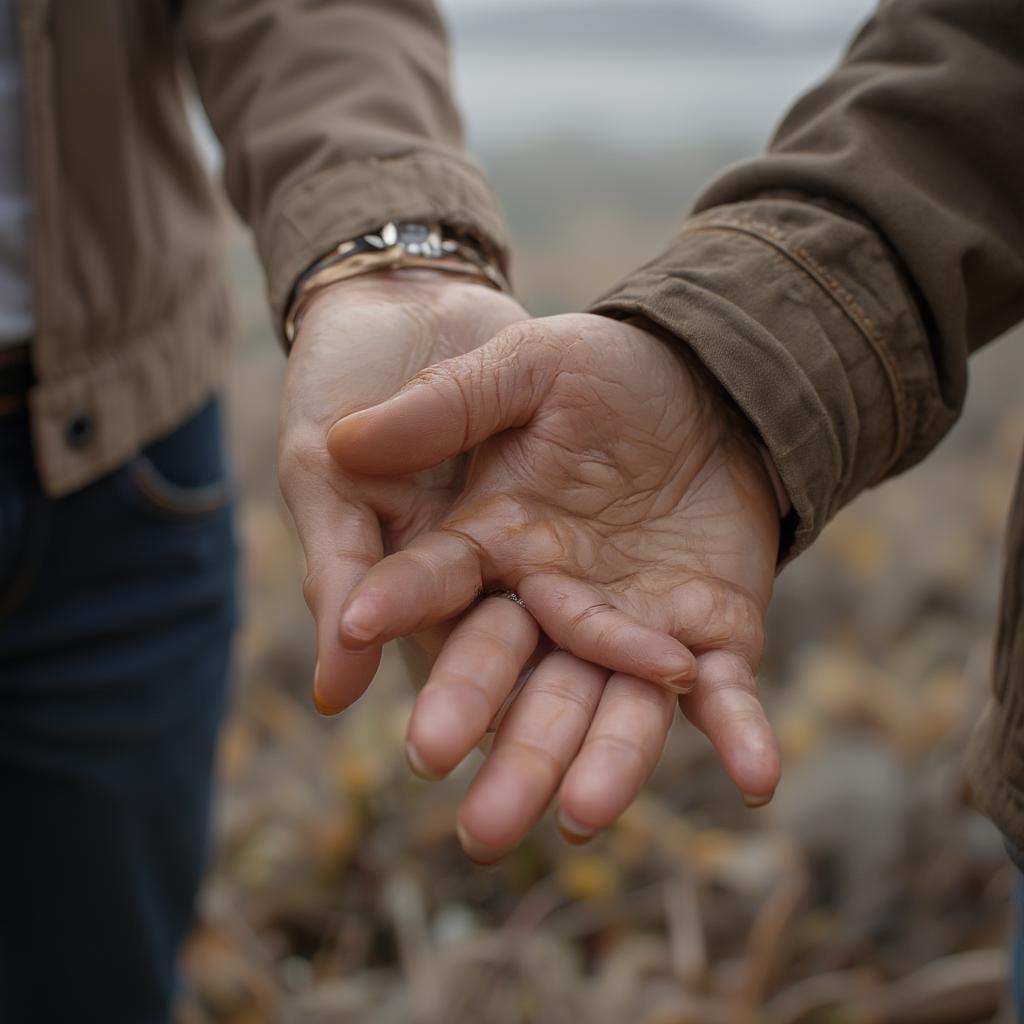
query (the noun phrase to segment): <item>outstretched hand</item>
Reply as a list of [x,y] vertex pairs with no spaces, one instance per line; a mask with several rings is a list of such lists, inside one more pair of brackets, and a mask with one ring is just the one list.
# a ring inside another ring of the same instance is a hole
[[[509,588],[519,593],[542,631],[562,649],[537,669],[499,728],[494,747],[459,816],[464,841],[483,860],[514,845],[557,790],[564,830],[581,838],[607,826],[627,805],[656,763],[669,727],[675,694],[686,716],[712,740],[730,776],[752,804],[768,800],[780,776],[776,742],[757,696],[756,677],[778,546],[778,507],[757,447],[705,373],[646,329],[597,316],[570,315],[514,324],[481,347],[421,371],[390,400],[338,420],[327,437],[330,454],[350,477],[395,482],[471,452],[463,488],[433,527],[369,569],[344,603],[339,636],[350,656],[454,618],[474,605],[482,589]],[[417,704],[410,729],[410,758],[426,773],[443,774],[466,755],[507,697],[538,636],[522,610],[504,601],[522,629],[496,627],[495,598],[482,602],[449,637]]]
[[372,564],[438,520],[448,508],[462,481],[463,459],[440,460],[423,472],[396,479],[371,478],[345,473],[327,455],[326,431],[338,416],[375,404],[394,394],[404,381],[424,367],[479,346],[504,327],[528,315],[512,298],[481,285],[441,272],[401,271],[359,276],[327,287],[311,301],[290,355],[281,411],[278,469],[282,491],[296,524],[308,567],[303,592],[317,625],[318,664],[313,697],[322,712],[336,712],[352,703],[371,681],[380,660],[380,645],[368,645],[357,652],[345,649],[338,639],[337,615],[352,589]]

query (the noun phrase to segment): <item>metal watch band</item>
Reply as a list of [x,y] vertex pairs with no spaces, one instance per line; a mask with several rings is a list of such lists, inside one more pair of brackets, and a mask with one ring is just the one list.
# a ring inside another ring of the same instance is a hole
[[383,270],[422,268],[468,276],[499,290],[508,291],[508,282],[495,263],[491,261],[469,240],[445,232],[441,226],[404,222],[388,222],[380,230],[341,243],[307,269],[297,281],[292,293],[284,325],[285,339],[290,346],[294,340],[304,310],[313,296],[326,286],[355,276]]

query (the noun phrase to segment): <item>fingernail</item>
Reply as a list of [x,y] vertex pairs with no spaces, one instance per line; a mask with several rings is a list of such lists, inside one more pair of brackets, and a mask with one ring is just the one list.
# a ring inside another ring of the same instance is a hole
[[312,701],[315,708],[318,713],[324,716],[332,716],[338,714],[343,708],[332,705],[322,699],[319,690],[319,662],[317,662],[314,671],[312,694]]
[[556,820],[557,826],[564,839],[572,845],[581,845],[591,840],[596,835],[596,831],[588,828],[577,822],[563,810],[559,809]]
[[664,680],[666,687],[678,693],[686,693],[693,689],[695,682],[696,660],[692,655],[684,654],[671,656],[664,661]]
[[314,691],[312,700],[316,710],[321,716],[330,717],[336,715],[342,711],[342,708],[330,705],[322,701]]
[[369,624],[372,613],[366,602],[357,599],[346,611],[343,617],[341,627],[341,637],[343,645],[350,651],[361,651],[369,647],[378,635],[378,631],[374,626]]
[[405,751],[407,763],[413,774],[426,781],[438,781],[444,778],[446,773],[438,773],[429,768],[425,763],[411,742],[406,742]]
[[765,795],[756,795],[746,793],[742,794],[745,805],[751,809],[756,809],[767,805],[772,799],[774,795],[774,791]]
[[491,867],[497,865],[503,858],[504,852],[493,849],[478,841],[465,830],[461,823],[456,823],[456,829],[457,837],[466,856],[476,865],[482,867]]

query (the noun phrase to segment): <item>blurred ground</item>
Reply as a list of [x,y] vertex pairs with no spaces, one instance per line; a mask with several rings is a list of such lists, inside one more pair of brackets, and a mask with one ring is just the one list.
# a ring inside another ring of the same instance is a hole
[[[244,334],[232,381],[236,462],[244,496],[248,615],[239,645],[235,710],[224,733],[215,855],[199,928],[188,952],[184,1020],[190,1024],[350,1024],[624,1024],[884,1024],[958,1024],[999,1020],[1012,878],[997,832],[965,805],[960,759],[967,735],[986,693],[1004,519],[1024,437],[1024,337],[1008,338],[975,360],[968,408],[959,426],[930,462],[855,502],[779,581],[762,684],[784,744],[785,777],[772,806],[747,812],[700,738],[680,723],[649,790],[611,833],[584,850],[568,849],[546,821],[497,872],[479,871],[463,860],[452,832],[455,808],[474,765],[433,786],[414,779],[405,767],[402,739],[413,695],[394,657],[361,703],[338,720],[320,720],[311,709],[312,633],[300,595],[301,560],[274,483],[275,404],[284,361],[267,329],[262,284],[243,232],[237,228],[232,249]],[[528,308],[539,313],[580,306],[667,241],[698,185],[715,169],[758,146],[750,136],[647,147],[642,158],[595,139],[543,134],[483,152],[517,236],[517,281]]]

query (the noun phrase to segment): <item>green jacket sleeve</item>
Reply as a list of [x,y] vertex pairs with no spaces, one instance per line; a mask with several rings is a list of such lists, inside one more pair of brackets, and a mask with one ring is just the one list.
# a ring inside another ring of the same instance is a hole
[[887,0],[859,33],[838,69],[791,108],[765,155],[728,170],[704,192],[682,231],[666,251],[614,287],[591,308],[612,316],[642,315],[668,330],[695,351],[758,430],[782,477],[797,518],[788,558],[811,542],[831,516],[861,490],[915,463],[933,447],[955,421],[964,399],[968,355],[1024,317],[1024,5],[1018,0]]
[[340,242],[393,219],[440,221],[473,237],[502,264],[506,258],[504,225],[496,200],[480,168],[465,153],[458,114],[452,101],[446,35],[432,0],[338,0],[184,0],[184,34],[202,101],[225,151],[225,181],[231,201],[252,228],[267,273],[272,311],[279,326],[295,278],[316,258]]

